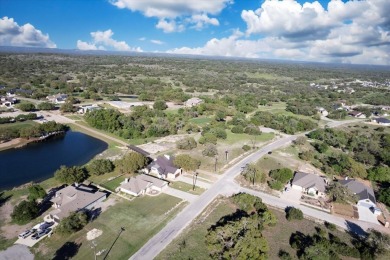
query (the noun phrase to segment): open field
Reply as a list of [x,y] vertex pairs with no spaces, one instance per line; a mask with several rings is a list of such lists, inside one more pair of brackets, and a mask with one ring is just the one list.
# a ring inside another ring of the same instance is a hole
[[[217,222],[220,218],[235,211],[235,206],[230,203],[228,199],[221,198],[216,200],[206,209],[202,215],[195,219],[193,223],[180,234],[156,259],[162,260],[181,259],[211,259],[207,251],[207,246],[205,242],[205,237],[207,233],[207,229]],[[278,254],[279,250],[282,249],[290,253],[293,258],[297,259],[295,250],[291,248],[289,241],[291,234],[298,231],[307,234],[312,234],[316,232],[315,228],[320,226],[323,230],[325,227],[310,220],[294,221],[288,222],[285,217],[285,213],[279,210],[271,210],[277,218],[278,222],[275,227],[267,227],[261,232],[267,240],[269,248],[268,259],[279,259]],[[338,230],[332,231],[332,233],[348,244],[350,244],[350,238],[348,234]]]
[[202,127],[203,126],[207,125],[208,123],[212,121],[212,119],[208,117],[200,117],[196,118],[193,118],[188,121]]
[[[112,247],[107,259],[126,259],[139,249],[145,242],[162,228],[181,208],[183,204],[167,214],[164,214],[174,207],[181,200],[161,193],[158,197],[151,197],[147,196],[138,198],[131,202],[120,200],[107,211],[103,212],[97,219],[87,225],[83,230],[68,236],[61,236],[55,233],[51,238],[47,238],[32,249],[36,255],[36,259],[51,259],[62,246],[67,242],[75,243],[76,253],[72,259],[93,259],[93,250],[91,247],[91,242],[86,239],[86,233],[94,228],[104,231],[102,235],[95,239],[97,244],[96,251],[105,250],[100,259],[107,254],[110,247]],[[125,230],[118,236],[122,226]],[[64,256],[59,256],[59,259],[64,259]]]
[[37,125],[39,124],[33,121],[27,120],[29,121],[19,122],[4,124],[0,124],[0,131],[5,128],[9,128],[13,129],[18,130],[32,126]]

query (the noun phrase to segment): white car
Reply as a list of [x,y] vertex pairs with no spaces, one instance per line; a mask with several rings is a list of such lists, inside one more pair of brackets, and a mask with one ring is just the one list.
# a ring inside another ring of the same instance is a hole
[[34,233],[35,230],[33,229],[29,230],[27,230],[17,236],[20,238],[24,238],[23,239],[29,236]]

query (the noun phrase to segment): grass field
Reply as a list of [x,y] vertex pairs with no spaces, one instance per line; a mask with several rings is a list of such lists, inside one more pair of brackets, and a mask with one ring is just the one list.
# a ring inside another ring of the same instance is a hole
[[[91,242],[86,240],[86,233],[90,230],[94,228],[102,230],[103,234],[94,240],[97,242],[96,251],[107,249],[98,259],[103,259],[112,245],[112,249],[106,259],[127,259],[133,254],[168,222],[184,205],[183,204],[168,214],[164,214],[171,209],[181,200],[161,193],[158,197],[151,197],[147,196],[138,198],[130,202],[121,200],[107,210],[91,223],[86,226],[83,230],[68,236],[62,236],[55,234],[50,238],[45,239],[33,248],[35,252],[35,259],[52,259],[55,255],[57,250],[61,248],[66,242],[72,242],[76,243],[76,255],[71,259],[93,259],[93,250],[91,247]],[[118,236],[121,227],[125,230]],[[63,255],[57,259],[65,259]],[[70,249],[65,253],[69,253]]]
[[102,186],[114,192],[115,192],[115,190],[120,184],[122,182],[125,180],[125,176],[122,176],[118,177],[110,181],[106,182],[100,185]]
[[[207,233],[207,229],[217,222],[220,218],[235,211],[235,207],[226,199],[220,199],[219,203],[215,201],[206,209],[204,213],[185,229],[179,237],[174,240],[156,259],[162,260],[181,259],[200,259],[198,260],[210,259],[205,241],[205,237]],[[289,241],[291,234],[298,231],[307,234],[311,234],[315,233],[315,227],[321,226],[323,230],[325,227],[309,220],[295,221],[290,222],[286,220],[284,212],[271,209],[278,219],[277,225],[273,227],[267,227],[261,232],[267,240],[269,248],[268,259],[279,259],[278,254],[279,250],[282,249],[290,253],[293,258],[297,259],[295,250],[291,248]],[[336,230],[331,232],[349,245],[350,236],[344,232]]]
[[172,188],[176,189],[193,194],[198,195],[202,194],[202,193],[206,190],[202,188],[197,186],[196,186],[194,191],[193,189],[193,185],[179,181],[174,181],[176,182],[171,182],[169,186]]
[[265,142],[271,140],[274,136],[274,134],[272,133],[262,133],[262,134],[258,136],[254,136],[246,134],[237,134],[233,133],[229,130],[226,131],[227,135],[227,139],[221,141],[230,144],[236,143],[239,142],[251,142],[252,140],[256,143],[261,142]]
[[25,121],[23,122],[19,122],[4,124],[0,124],[0,130],[5,128],[9,128],[18,130],[32,126],[37,125],[39,124],[33,121]]
[[195,118],[188,120],[192,123],[197,124],[197,125],[203,127],[201,126],[205,126],[207,123],[211,122],[212,119],[207,117],[198,117],[200,118]]

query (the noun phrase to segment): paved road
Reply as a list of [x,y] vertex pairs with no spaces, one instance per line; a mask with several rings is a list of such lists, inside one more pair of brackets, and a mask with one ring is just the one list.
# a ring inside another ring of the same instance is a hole
[[238,189],[234,189],[234,177],[241,172],[242,168],[248,163],[254,162],[264,155],[269,151],[277,149],[288,144],[297,137],[295,136],[289,136],[278,140],[262,148],[256,152],[243,159],[225,172],[222,178],[217,181],[210,189],[206,191],[193,202],[186,207],[158,233],[145,244],[138,252],[133,255],[130,259],[138,259],[142,260],[155,258],[179,233],[191,223],[193,219],[197,216],[220,194],[229,192],[233,193],[238,191]]
[[3,260],[32,260],[34,259],[34,255],[31,253],[27,247],[28,246],[20,245],[14,245],[4,250],[6,251],[0,251],[0,259]]

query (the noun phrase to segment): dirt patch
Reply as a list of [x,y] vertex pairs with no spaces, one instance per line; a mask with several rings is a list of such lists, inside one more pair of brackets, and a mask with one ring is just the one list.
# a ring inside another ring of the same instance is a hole
[[332,213],[335,214],[340,215],[344,217],[359,219],[357,208],[351,205],[337,203],[333,203],[332,208]]
[[25,145],[29,143],[30,141],[23,138],[17,138],[9,141],[8,142],[0,143],[0,150],[3,150],[13,148],[20,147]]
[[118,202],[119,199],[116,197],[112,195],[111,195],[108,199],[101,203],[100,205],[102,212],[106,211],[108,208],[114,205]]
[[13,211],[14,206],[9,202],[6,202],[0,209],[0,218],[4,221],[5,225],[1,228],[1,234],[7,239],[11,239],[15,238],[21,233],[27,229],[31,227],[31,224],[22,225],[10,224],[11,218],[11,214]]
[[176,148],[176,143],[177,141],[190,136],[188,135],[173,135],[171,136],[167,136],[156,140],[151,143],[150,143],[139,145],[139,147],[148,152],[152,154],[154,154],[166,151],[172,149]]

